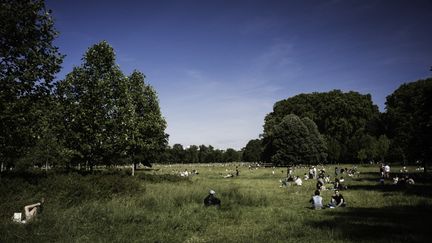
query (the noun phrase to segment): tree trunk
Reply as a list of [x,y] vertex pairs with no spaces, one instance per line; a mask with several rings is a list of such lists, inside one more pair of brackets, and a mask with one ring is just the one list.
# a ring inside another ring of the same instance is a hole
[[46,160],[45,166],[45,170],[47,173],[48,169],[48,162]]
[[132,163],[132,176],[134,176],[135,172],[135,163]]

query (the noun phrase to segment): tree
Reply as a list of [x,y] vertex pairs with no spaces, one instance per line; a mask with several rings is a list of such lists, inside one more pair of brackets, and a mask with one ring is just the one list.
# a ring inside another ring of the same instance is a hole
[[184,163],[185,161],[185,152],[182,145],[180,144],[174,144],[172,148],[172,154],[173,162],[178,163]]
[[198,146],[194,145],[190,145],[186,150],[186,156],[185,161],[189,163],[198,163],[199,161],[199,155]]
[[317,126],[310,120],[309,120],[312,124],[307,125],[297,116],[293,114],[289,114],[283,118],[281,122],[273,128],[272,134],[273,134],[271,143],[274,148],[274,153],[271,157],[271,162],[278,165],[298,164],[302,163],[306,164],[313,163],[317,163],[321,157],[326,152],[321,149],[325,148],[314,144],[314,141],[317,137],[309,130],[308,126]]
[[338,90],[329,92],[321,93],[301,94],[287,99],[276,102],[271,113],[265,117],[264,132],[264,145],[265,143],[264,157],[267,158],[267,155],[274,153],[273,148],[269,142],[273,127],[280,123],[285,116],[292,113],[300,117],[307,117],[313,121],[317,125],[319,133],[323,134],[328,144],[328,157],[330,161],[340,162],[343,161],[351,161],[356,158],[358,150],[348,144],[358,142],[353,139],[360,137],[354,137],[360,132],[368,133],[366,129],[371,121],[374,121],[379,115],[378,107],[372,103],[371,95],[362,95],[356,92],[350,92],[344,93]]
[[58,96],[62,105],[64,126],[69,148],[75,151],[80,155],[81,161],[88,163],[91,167],[98,164],[133,163],[133,168],[139,162],[150,165],[150,161],[155,161],[160,157],[167,144],[167,136],[164,132],[167,124],[161,114],[156,93],[152,87],[144,83],[144,74],[134,71],[130,77],[125,77],[116,64],[114,51],[108,43],[104,41],[91,47],[84,56],[84,62],[80,67],[76,67],[58,86]]
[[51,15],[51,11],[47,10],[43,0],[24,1],[4,0],[0,4],[0,157],[11,167],[23,155],[28,153],[28,149],[36,144],[37,130],[33,127],[41,117],[33,116],[40,113],[35,110],[43,103],[47,101],[52,88],[52,82],[56,73],[60,70],[63,57],[52,43],[57,35]]
[[317,126],[312,120],[306,117],[300,119],[307,128],[310,136],[311,143],[310,148],[311,150],[309,162],[316,163],[325,162],[327,157],[327,148],[324,137],[319,133]]
[[128,77],[128,84],[131,104],[131,108],[134,113],[132,114],[130,123],[131,125],[128,129],[133,131],[132,134],[128,140],[129,142],[130,153],[134,159],[134,163],[139,162],[151,166],[150,162],[155,162],[160,161],[161,156],[166,148],[168,141],[168,136],[165,132],[167,125],[160,110],[158,97],[156,91],[149,85],[144,83],[145,76],[141,72],[135,71]]
[[388,136],[391,141],[390,148],[392,160],[402,160],[404,163],[406,158],[411,163],[418,160],[423,162],[426,170],[427,166],[430,162],[430,158],[432,158],[432,142],[430,138],[432,137],[432,78],[406,84],[402,84],[400,87],[387,97],[386,106],[386,115],[388,123]]
[[224,152],[223,157],[223,162],[233,162],[240,161],[240,153],[234,149],[233,148],[229,148]]
[[261,160],[261,158],[263,150],[262,145],[262,141],[259,139],[254,139],[249,141],[244,149],[243,154],[243,161],[250,162],[257,162]]

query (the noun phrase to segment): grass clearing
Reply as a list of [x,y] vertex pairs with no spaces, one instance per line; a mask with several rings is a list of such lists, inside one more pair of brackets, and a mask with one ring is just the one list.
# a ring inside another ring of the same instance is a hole
[[[428,227],[424,220],[432,216],[432,183],[430,178],[419,173],[412,173],[417,184],[404,187],[393,186],[390,178],[380,186],[376,166],[359,166],[360,176],[352,178],[344,175],[349,189],[341,192],[348,202],[348,208],[311,210],[308,202],[315,189],[316,180],[303,181],[303,186],[289,186],[281,189],[279,180],[286,174],[286,168],[277,168],[273,176],[271,167],[250,170],[246,167],[240,167],[240,176],[232,178],[222,177],[235,168],[236,164],[226,166],[214,165],[155,165],[155,171],[138,171],[134,178],[122,172],[101,172],[93,174],[64,173],[32,174],[21,175],[3,174],[0,181],[0,242],[295,242],[302,241],[325,242],[425,242],[428,238]],[[21,211],[24,205],[38,201],[42,197],[46,198],[44,210],[34,222],[24,225],[12,223],[11,219],[12,213]],[[221,209],[203,207],[203,200],[210,189],[215,190],[222,203]],[[199,174],[185,179],[171,174],[186,169],[197,169]],[[329,202],[332,190],[322,192],[325,203]],[[306,172],[306,168],[296,168],[293,174],[301,176]],[[333,177],[333,166],[326,166],[326,171]],[[396,166],[392,171],[400,171]],[[408,170],[415,171],[415,167]]]

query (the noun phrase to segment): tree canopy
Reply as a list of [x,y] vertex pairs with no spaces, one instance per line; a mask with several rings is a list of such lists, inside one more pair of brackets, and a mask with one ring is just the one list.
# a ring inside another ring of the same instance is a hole
[[301,118],[293,114],[288,114],[280,122],[270,129],[264,135],[264,141],[265,147],[264,158],[276,165],[303,164],[316,164],[321,162],[325,162],[326,157],[325,148],[325,143],[321,135],[318,131],[314,122],[307,118]]
[[48,113],[40,110],[49,108],[50,96],[52,89],[52,84],[56,73],[60,70],[63,57],[53,42],[58,33],[55,29],[50,11],[45,8],[44,1],[40,0],[25,1],[5,0],[0,2],[0,156],[8,166],[13,166],[21,158],[26,155],[37,142],[41,132],[46,129],[39,125]]
[[294,114],[300,117],[306,117],[312,120],[317,126],[319,132],[324,135],[329,161],[351,161],[356,160],[357,153],[361,148],[358,147],[358,141],[363,135],[367,134],[368,125],[373,121],[378,118],[379,114],[378,107],[372,103],[371,95],[363,95],[356,92],[352,92],[344,93],[338,90],[323,93],[300,94],[290,98],[276,102],[271,113],[265,117],[264,132],[264,136],[271,135],[274,127],[280,123],[287,114]]
[[164,132],[167,124],[161,114],[156,93],[151,86],[144,84],[144,74],[136,71],[126,78],[115,63],[115,56],[114,51],[108,43],[104,41],[89,48],[83,59],[84,63],[67,75],[65,80],[61,81],[58,86],[57,93],[63,109],[63,120],[68,147],[76,152],[79,156],[74,160],[85,162],[91,165],[121,163],[125,163],[132,160],[134,163],[139,162],[149,165],[148,161],[156,161],[167,144],[167,136]]
[[386,108],[386,114],[385,118],[388,125],[388,135],[391,140],[390,150],[392,159],[408,162],[420,160],[424,163],[429,163],[432,156],[432,144],[431,140],[432,136],[432,78],[401,85],[397,90],[387,97]]

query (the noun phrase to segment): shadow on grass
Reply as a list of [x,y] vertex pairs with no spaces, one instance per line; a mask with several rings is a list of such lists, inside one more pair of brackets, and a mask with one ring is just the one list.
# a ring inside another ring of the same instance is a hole
[[402,206],[378,208],[357,208],[329,209],[324,213],[332,218],[325,221],[312,221],[308,223],[312,226],[324,230],[330,230],[340,235],[344,240],[357,241],[390,242],[430,242],[429,224],[424,220],[429,220],[432,216],[432,210],[430,205],[419,205],[415,206]]
[[375,185],[353,185],[349,186],[348,190],[364,190],[368,191],[373,190],[387,193],[388,192],[400,192],[406,195],[407,196],[419,196],[432,198],[432,185],[417,184],[413,185],[398,185],[388,184],[380,185],[382,184],[377,184]]
[[[416,182],[423,183],[428,183],[432,184],[432,174],[430,173],[416,172],[405,173],[401,172],[394,172],[390,173],[390,178],[389,178],[385,180],[392,181],[392,178],[397,176],[397,177],[401,178],[407,176],[414,179]],[[353,180],[356,181],[376,181],[378,182],[380,178],[380,174],[377,172],[365,172],[360,174],[360,177],[354,177]]]

